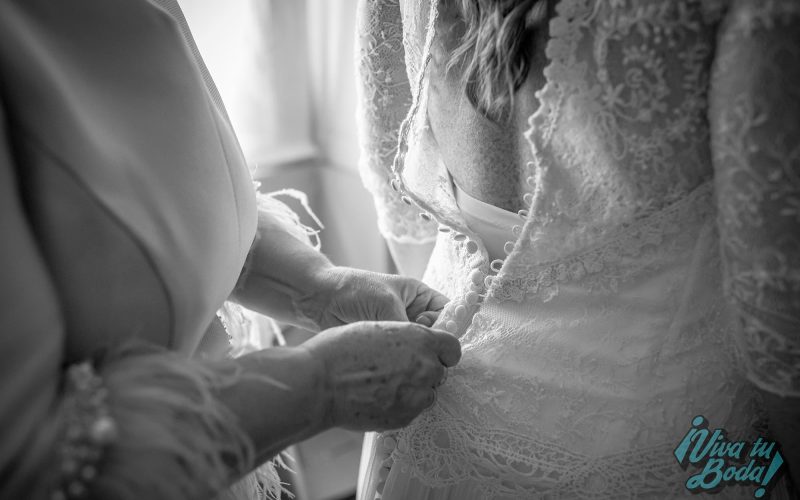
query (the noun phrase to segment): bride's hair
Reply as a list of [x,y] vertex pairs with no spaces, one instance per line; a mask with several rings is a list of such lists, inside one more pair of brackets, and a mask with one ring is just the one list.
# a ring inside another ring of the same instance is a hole
[[447,65],[448,71],[459,67],[467,96],[474,107],[486,117],[496,122],[507,119],[514,99],[514,94],[526,80],[529,71],[533,32],[545,22],[547,17],[547,0],[442,0],[455,2],[465,23],[465,30]]

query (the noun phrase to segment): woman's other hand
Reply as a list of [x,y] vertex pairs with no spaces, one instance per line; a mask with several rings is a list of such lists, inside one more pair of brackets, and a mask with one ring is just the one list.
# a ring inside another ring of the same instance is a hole
[[456,365],[461,356],[460,345],[457,339],[448,333],[405,322],[361,322],[327,330],[301,345],[321,364],[327,398],[326,424],[357,430],[383,430],[404,426],[435,401],[435,389],[445,377],[445,367]]
[[419,281],[408,277],[378,273],[345,267],[332,266],[323,271],[318,281],[320,286],[310,295],[299,299],[296,304],[299,313],[317,326],[321,330],[360,321],[411,321],[427,326],[432,325],[447,302],[448,298]]

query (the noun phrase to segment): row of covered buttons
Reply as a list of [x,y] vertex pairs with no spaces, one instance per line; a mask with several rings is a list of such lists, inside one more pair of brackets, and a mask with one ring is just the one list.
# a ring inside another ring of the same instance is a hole
[[463,297],[455,306],[452,314],[452,318],[445,322],[445,330],[455,334],[458,332],[459,328],[469,317],[469,308],[476,307],[482,299],[481,293],[484,289],[484,285],[487,289],[493,276],[488,275],[479,268],[472,270],[469,276],[469,289]]
[[[475,307],[481,301],[482,293],[490,288],[494,276],[475,267],[469,275],[470,285],[469,290],[464,296],[462,301],[455,306],[453,317],[445,322],[445,329],[450,332],[456,334],[468,315],[468,307]],[[450,233],[454,241],[464,244],[468,254],[473,255],[478,252],[480,247],[476,241],[469,238],[466,234],[455,231],[447,225],[439,225],[439,232]],[[410,206],[415,205],[419,206],[405,191],[401,181],[396,177],[391,177],[390,182],[392,189],[399,193],[403,202]],[[489,263],[489,270],[497,275],[504,264],[504,259],[495,259]],[[506,256],[512,254],[517,241],[507,241],[504,245],[503,249]],[[419,215],[425,222],[434,222],[435,220],[431,213],[422,211]],[[529,192],[522,197],[524,202],[528,207],[533,203],[533,193]],[[518,239],[522,231],[522,224],[512,227],[512,234]],[[529,211],[524,209],[517,212],[522,222],[529,217]],[[535,187],[536,181],[532,175],[525,180],[531,188]]]
[[[469,308],[474,308],[481,302],[483,290],[490,288],[494,276],[482,270],[482,266],[478,266],[469,273],[469,289],[464,296],[455,306],[452,313],[452,318],[445,322],[445,329],[454,334],[458,334],[459,326],[464,324],[469,318]],[[378,473],[374,499],[378,500],[382,498],[388,476],[394,463],[392,453],[398,446],[397,435],[388,433],[379,437],[379,452],[383,458]],[[454,231],[449,226],[441,225],[439,231],[445,233],[452,233],[452,237],[456,242],[463,243],[467,252],[472,255],[478,252],[479,246],[477,242],[471,239],[465,234]],[[499,272],[505,261],[501,259],[497,259],[490,262],[489,269],[495,273]],[[513,251],[515,242],[509,241],[504,246],[504,250],[507,256]],[[430,213],[423,212],[418,215],[426,222],[434,222],[434,219]],[[405,195],[401,195],[403,202],[409,205],[414,205],[413,199]],[[393,179],[390,183],[395,191],[402,192],[397,181]],[[519,236],[522,226],[514,226],[513,231],[514,236]],[[528,216],[528,211],[522,209],[518,215],[523,219]],[[528,193],[526,197],[526,203],[532,195]]]
[[[444,326],[446,330],[452,333],[457,333],[459,325],[467,318],[468,314],[467,308],[476,306],[481,300],[481,294],[484,285],[488,288],[491,277],[477,268],[470,273],[470,289],[465,295],[462,302],[455,307],[453,314],[453,318],[446,321]],[[455,231],[446,225],[440,225],[438,230],[443,233],[450,233],[453,240],[459,243],[464,243],[467,254],[473,255],[479,251],[479,246],[477,242],[469,238],[466,234]],[[399,182],[397,179],[391,178],[390,183],[393,189],[401,194],[401,198],[403,202],[409,205],[415,204],[410,197],[404,194]],[[434,222],[433,216],[427,212],[420,212],[419,217],[427,222]]]

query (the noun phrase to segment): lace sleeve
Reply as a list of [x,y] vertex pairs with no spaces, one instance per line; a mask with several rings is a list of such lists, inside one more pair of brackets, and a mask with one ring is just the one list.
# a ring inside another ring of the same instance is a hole
[[735,334],[747,375],[759,388],[783,396],[800,396],[800,85],[800,4],[795,0],[770,0],[762,2],[743,0],[734,2],[720,28],[710,99],[710,114],[722,253],[726,278],[726,293],[738,316],[740,328]]
[[373,196],[377,208],[379,230],[385,238],[404,243],[420,243],[433,241],[437,233],[434,225],[424,223],[419,217],[419,210],[403,202],[400,195],[392,189],[389,183],[390,168],[397,149],[399,127],[411,104],[411,94],[404,59],[403,37],[400,4],[398,0],[361,0],[359,4],[357,26],[357,81],[359,97],[358,123],[361,154],[359,168],[364,184]]

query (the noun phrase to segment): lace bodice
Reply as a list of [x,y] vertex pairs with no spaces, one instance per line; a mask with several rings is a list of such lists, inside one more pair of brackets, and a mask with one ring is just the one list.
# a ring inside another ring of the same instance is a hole
[[[751,304],[740,308],[774,316],[767,322],[798,322],[797,237],[798,161],[796,147],[800,133],[796,85],[798,41],[794,33],[800,4],[791,0],[759,2],[718,0],[649,1],[631,0],[563,0],[551,22],[546,86],[537,93],[541,107],[531,117],[528,133],[536,174],[528,178],[530,210],[522,214],[529,241],[545,241],[547,245],[524,245],[542,261],[586,247],[627,224],[661,210],[715,176],[730,297]],[[429,4],[383,0],[362,9],[363,28],[360,40],[362,175],[375,197],[383,235],[399,241],[430,241],[436,236],[436,222],[469,235],[453,202],[448,179],[429,136],[425,112],[426,82],[420,70],[426,63],[425,44],[431,42],[436,13],[430,13]],[[747,335],[749,348],[775,347],[780,353],[749,363],[750,367],[781,363],[778,377],[789,383],[797,357],[797,342],[785,336],[779,341],[763,323],[764,331]],[[398,132],[412,102],[412,88],[417,95],[409,127],[408,151],[398,164],[405,193],[394,191],[388,181],[398,144]]]
[[[454,299],[440,318],[441,326],[461,336],[465,357],[440,395],[440,404],[396,436],[387,491],[407,483],[401,468],[430,487],[468,483],[488,497],[583,496],[594,490],[602,498],[680,495],[683,473],[667,454],[645,454],[645,450],[668,450],[693,414],[703,413],[742,438],[755,432],[758,416],[746,378],[768,392],[800,396],[800,219],[797,208],[800,198],[800,100],[796,83],[800,70],[800,3],[793,0],[560,0],[550,26],[544,87],[535,92],[540,106],[530,117],[526,135],[532,159],[525,202],[504,259],[489,263],[483,243],[461,218],[425,116],[431,76],[426,73],[438,15],[427,3],[383,1],[362,6],[359,61],[362,74],[362,173],[376,200],[383,235],[402,242],[438,240],[425,279]],[[618,483],[594,484],[622,467],[635,473],[623,491]],[[560,467],[578,461],[580,468]]]

